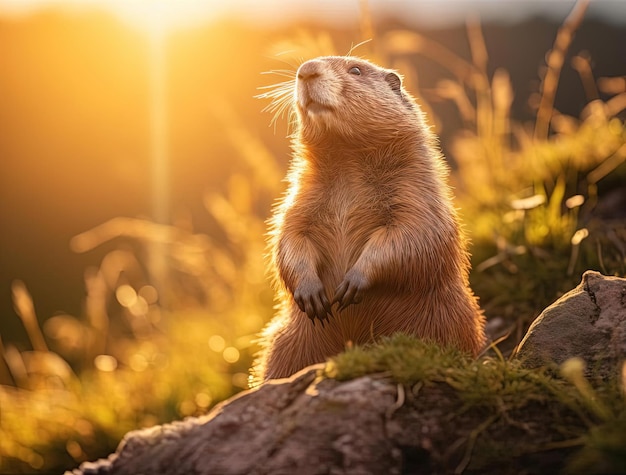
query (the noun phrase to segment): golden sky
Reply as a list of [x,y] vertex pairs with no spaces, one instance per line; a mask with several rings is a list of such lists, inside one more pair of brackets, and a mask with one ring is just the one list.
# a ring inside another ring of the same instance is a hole
[[[126,20],[148,29],[162,28],[166,30],[201,23],[227,13],[236,15],[255,22],[260,21],[270,24],[291,21],[296,17],[322,20],[340,23],[350,17],[358,17],[360,10],[364,4],[375,16],[384,12],[393,12],[412,22],[435,27],[453,23],[463,22],[468,15],[479,15],[484,21],[519,21],[532,16],[541,16],[560,21],[572,8],[576,0],[559,0],[541,1],[519,0],[311,0],[73,0],[0,0],[0,14],[24,14],[43,7],[61,7],[65,9],[81,10],[96,8],[114,11]],[[626,24],[626,0],[592,0],[587,16],[614,23]]]
[[163,0],[0,0],[0,11],[8,14],[21,15],[30,13],[42,8],[56,7],[68,11],[80,12],[89,9],[101,9],[111,11],[119,15],[123,19],[131,22],[135,25],[147,29],[180,27],[203,21],[227,11],[232,2],[211,0],[203,1],[185,0],[181,1]]

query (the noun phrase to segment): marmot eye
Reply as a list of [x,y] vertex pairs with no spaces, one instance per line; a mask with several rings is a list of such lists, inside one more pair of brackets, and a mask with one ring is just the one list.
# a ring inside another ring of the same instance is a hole
[[349,74],[351,74],[359,76],[361,75],[361,70],[357,67],[353,67],[348,70]]

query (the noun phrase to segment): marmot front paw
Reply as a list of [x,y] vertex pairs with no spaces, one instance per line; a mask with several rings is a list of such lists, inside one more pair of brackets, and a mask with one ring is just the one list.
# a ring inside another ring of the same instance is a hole
[[313,323],[317,317],[323,324],[332,314],[331,305],[326,295],[322,282],[318,279],[315,280],[308,280],[301,282],[294,292],[293,296],[296,303],[302,312],[306,313]]

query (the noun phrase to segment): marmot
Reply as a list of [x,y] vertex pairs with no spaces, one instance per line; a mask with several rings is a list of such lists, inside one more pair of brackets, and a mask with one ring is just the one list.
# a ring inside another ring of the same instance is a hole
[[257,381],[286,377],[311,364],[321,362],[345,349],[347,343],[362,344],[399,331],[446,345],[453,345],[475,357],[484,345],[484,317],[468,284],[469,256],[446,180],[448,170],[437,142],[414,98],[404,89],[399,74],[356,57],[327,56],[304,62],[298,69],[294,85],[272,94],[280,110],[291,100],[297,116],[292,142],[293,156],[287,179],[289,186],[285,196],[276,204],[269,231],[271,266],[277,294],[277,314],[261,336],[262,350],[252,371]]

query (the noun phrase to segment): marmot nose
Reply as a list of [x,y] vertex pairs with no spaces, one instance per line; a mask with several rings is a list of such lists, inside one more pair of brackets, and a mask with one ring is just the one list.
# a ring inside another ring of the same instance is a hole
[[297,78],[304,81],[308,80],[313,79],[321,75],[323,63],[317,60],[309,60],[300,66],[297,72]]

